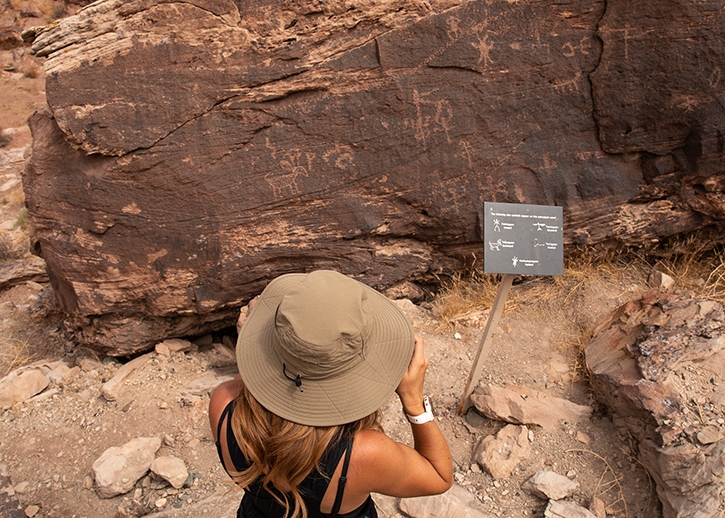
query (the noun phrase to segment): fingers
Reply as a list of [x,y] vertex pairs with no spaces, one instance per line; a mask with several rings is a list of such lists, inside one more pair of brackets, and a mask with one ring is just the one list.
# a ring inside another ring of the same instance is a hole
[[426,370],[428,366],[428,361],[424,354],[424,346],[422,338],[416,336],[415,339],[413,354],[409,365],[399,385],[396,390],[401,400],[406,411],[421,407],[422,409],[424,379]]

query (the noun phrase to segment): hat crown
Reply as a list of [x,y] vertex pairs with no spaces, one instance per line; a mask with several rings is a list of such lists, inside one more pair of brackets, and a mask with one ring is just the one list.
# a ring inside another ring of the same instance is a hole
[[371,332],[371,323],[367,294],[361,284],[348,277],[333,271],[318,271],[311,273],[297,286],[283,296],[275,314],[275,349],[291,375],[300,375],[302,379],[317,380],[338,376],[351,369],[364,360],[365,343]]

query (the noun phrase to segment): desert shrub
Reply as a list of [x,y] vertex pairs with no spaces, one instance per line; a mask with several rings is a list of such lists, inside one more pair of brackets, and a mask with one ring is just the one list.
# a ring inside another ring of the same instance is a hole
[[27,208],[23,208],[20,212],[16,221],[14,224],[14,228],[19,228],[26,231],[29,227],[29,216]]

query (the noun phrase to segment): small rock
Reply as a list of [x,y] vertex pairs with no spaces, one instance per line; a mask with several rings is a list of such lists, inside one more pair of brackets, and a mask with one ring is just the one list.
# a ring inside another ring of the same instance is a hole
[[545,510],[544,514],[545,518],[598,518],[588,510],[571,502],[563,501],[550,500]]
[[171,352],[167,344],[163,342],[162,342],[155,345],[155,351],[157,355],[167,358],[171,358]]
[[589,506],[589,510],[598,518],[606,518],[606,507],[604,503],[600,498],[594,497],[591,502]]
[[123,383],[125,380],[131,373],[140,368],[150,359],[153,353],[147,353],[130,361],[117,370],[115,375],[107,382],[103,386],[101,392],[105,399],[109,401],[114,401],[117,399]]
[[700,443],[704,445],[711,444],[719,441],[723,438],[723,434],[719,432],[719,430],[713,426],[708,426],[704,428],[704,429],[697,433],[697,438]]
[[161,508],[165,506],[167,503],[167,498],[161,498],[155,501],[155,505],[157,508]]
[[29,486],[29,482],[25,481],[14,486],[14,491],[19,494],[24,494],[27,490]]
[[180,339],[168,339],[157,345],[164,345],[170,352],[174,353],[183,352],[194,351],[198,350],[198,346],[186,340]]
[[550,471],[539,471],[522,484],[522,489],[528,493],[543,499],[559,500],[571,496],[579,487],[578,483],[572,481],[568,478]]
[[168,434],[164,434],[163,437],[163,441],[164,445],[168,446],[173,447],[175,443],[174,437]]
[[498,432],[495,437],[491,436],[486,437],[481,441],[476,449],[474,456],[475,461],[493,477],[497,479],[508,477],[521,461],[528,457],[531,451],[531,447],[528,438],[528,429],[524,426],[507,425]]
[[162,456],[155,459],[150,466],[150,470],[159,477],[169,482],[176,489],[181,488],[184,484],[188,477],[188,471],[183,461],[176,457],[168,455]]
[[85,372],[89,372],[96,369],[102,367],[102,363],[97,359],[88,357],[80,358],[77,361],[78,366]]
[[589,436],[585,433],[580,431],[577,431],[575,437],[577,441],[586,445],[589,445],[591,440]]
[[25,514],[28,518],[32,518],[33,517],[38,513],[40,509],[39,506],[35,505],[30,505],[24,510]]
[[657,271],[653,271],[650,275],[648,280],[651,286],[655,288],[661,287],[667,289],[669,289],[673,287],[676,281],[670,276],[664,273]]

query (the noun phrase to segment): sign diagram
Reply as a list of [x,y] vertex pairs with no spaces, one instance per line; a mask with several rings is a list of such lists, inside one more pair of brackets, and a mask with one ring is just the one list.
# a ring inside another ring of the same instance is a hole
[[563,275],[563,211],[562,207],[518,204],[484,202],[484,272],[490,273],[529,275],[548,275],[559,276]]

